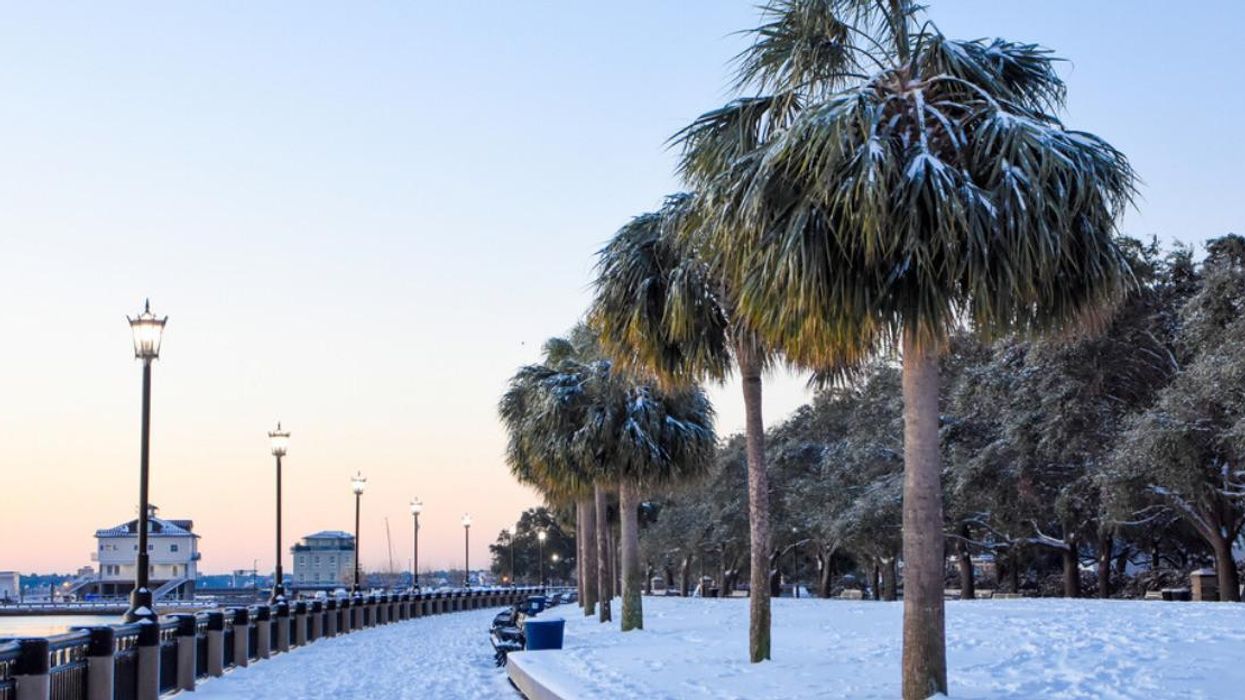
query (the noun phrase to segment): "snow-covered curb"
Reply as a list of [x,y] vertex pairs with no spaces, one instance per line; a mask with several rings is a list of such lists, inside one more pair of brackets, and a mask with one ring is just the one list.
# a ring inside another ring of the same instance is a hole
[[[898,698],[902,603],[776,599],[774,611],[773,661],[757,665],[747,663],[747,600],[645,598],[645,630],[623,634],[616,626],[568,614],[565,650],[512,653],[508,672],[532,700],[616,697],[676,698]],[[1239,698],[1245,675],[1245,604],[1040,599],[948,602],[948,655],[951,696],[961,698]]]

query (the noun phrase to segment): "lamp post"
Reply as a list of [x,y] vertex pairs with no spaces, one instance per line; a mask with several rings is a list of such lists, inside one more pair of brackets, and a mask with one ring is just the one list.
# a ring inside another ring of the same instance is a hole
[[544,566],[543,545],[547,537],[547,532],[544,530],[540,530],[537,535],[538,543],[538,559],[540,563],[539,570],[539,585],[543,587],[545,585]]
[[151,362],[158,358],[167,317],[158,318],[150,312],[149,301],[145,301],[144,311],[133,318],[127,317],[132,332],[135,357],[143,362],[140,459],[140,499],[137,525],[138,533],[138,548],[134,588],[131,594],[130,605],[123,618],[129,623],[145,619],[158,622],[158,616],[155,612],[152,594],[149,588],[149,571],[148,536],[150,511],[148,487],[149,483],[150,406],[151,394]]
[[554,571],[554,579],[556,580],[557,565],[560,559],[559,554],[553,553],[551,557],[552,566]]
[[515,564],[515,542],[516,526],[511,526],[506,529],[509,546],[510,570],[510,581],[512,588],[515,584],[516,575]]
[[418,549],[419,527],[419,516],[422,511],[422,502],[417,497],[410,502],[410,508],[413,518],[413,549],[412,572],[412,589],[419,590],[418,575]]
[[366,487],[366,479],[362,474],[360,470],[351,479],[352,491],[356,497],[355,520],[355,549],[352,594],[360,591],[360,560],[361,556],[360,543],[360,515],[361,497]]
[[272,454],[276,460],[276,502],[275,569],[274,582],[270,602],[274,605],[285,601],[285,592],[283,584],[282,553],[282,458],[286,455],[290,433],[282,429],[279,421],[275,430],[268,433],[270,440]]
[[472,522],[469,514],[464,514],[461,521],[464,528],[465,538],[464,575],[464,588],[470,588],[469,571],[469,530]]

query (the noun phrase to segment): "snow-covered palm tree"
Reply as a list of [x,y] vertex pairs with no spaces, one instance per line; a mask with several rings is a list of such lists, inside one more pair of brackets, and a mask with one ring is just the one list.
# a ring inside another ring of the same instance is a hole
[[[955,41],[940,34],[911,0],[771,0],[753,45],[740,56],[740,87],[762,93],[703,116],[682,135],[687,148],[683,172],[700,194],[697,209],[712,219],[696,229],[696,243],[737,292],[738,314],[787,360],[830,377],[885,349],[901,351],[905,454],[903,555],[905,563],[903,697],[922,698],[947,690],[943,600],[943,528],[938,429],[938,356],[952,330],[965,324],[985,335],[1050,329],[1095,316],[1128,282],[1128,268],[1114,240],[1117,219],[1134,194],[1134,176],[1125,156],[1095,135],[1067,129],[1057,116],[1066,95],[1051,53],[1037,46],[1000,40]],[[722,134],[735,134],[733,142],[751,146],[742,153],[716,147]]]
[[575,434],[582,422],[583,401],[579,399],[587,374],[586,368],[576,360],[573,347],[566,339],[552,338],[545,344],[542,363],[521,367],[511,379],[499,405],[499,414],[508,434],[506,458],[512,473],[519,482],[533,487],[552,503],[574,502],[576,512],[576,538],[580,601],[587,616],[597,614],[597,511],[594,499],[594,478],[575,458]]
[[601,252],[589,322],[599,333],[603,348],[624,366],[654,375],[666,387],[687,386],[706,379],[721,381],[737,366],[742,383],[746,420],[751,558],[749,649],[752,662],[770,659],[771,621],[769,586],[769,491],[764,452],[764,427],[761,402],[762,375],[770,359],[755,336],[733,318],[734,303],[728,288],[691,246],[683,245],[681,231],[696,226],[699,219],[692,195],[683,194],[670,197],[660,211],[638,216],[621,228]]

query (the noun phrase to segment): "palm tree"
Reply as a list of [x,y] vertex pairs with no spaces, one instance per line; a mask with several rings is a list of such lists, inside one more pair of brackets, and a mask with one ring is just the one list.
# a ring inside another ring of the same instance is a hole
[[670,196],[661,211],[640,215],[620,229],[600,253],[595,297],[588,321],[599,332],[604,349],[624,366],[652,373],[663,387],[685,386],[706,379],[723,381],[737,364],[742,381],[745,407],[751,555],[749,648],[751,661],[757,662],[771,658],[771,623],[769,575],[769,489],[764,452],[764,428],[761,403],[762,373],[771,360],[753,334],[734,321],[734,303],[727,288],[691,247],[680,243],[691,237],[680,235],[700,222],[691,194]]
[[[684,170],[714,221],[697,228],[699,244],[737,292],[740,316],[789,361],[830,376],[886,349],[901,350],[904,406],[904,461],[903,551],[905,566],[903,696],[915,699],[946,691],[942,510],[938,429],[938,356],[951,332],[964,324],[984,335],[1041,331],[1096,317],[1129,281],[1127,265],[1114,240],[1118,216],[1132,201],[1135,179],[1125,156],[1097,136],[1068,129],[1053,115],[1063,107],[1065,92],[1049,50],[1002,40],[954,41],[919,19],[913,0],[771,0],[753,46],[740,56],[740,85],[770,93],[768,110],[746,122],[751,136],[772,125],[750,152],[718,159],[713,152],[686,160]],[[692,126],[687,142],[722,125],[726,119],[712,112]],[[796,112],[784,124],[776,105]]]
[[598,595],[596,572],[596,554],[597,512],[593,497],[594,483],[591,475],[581,468],[574,455],[574,432],[580,428],[582,401],[575,400],[584,381],[583,367],[574,360],[574,348],[568,341],[555,337],[544,345],[544,363],[520,368],[511,379],[499,405],[499,414],[508,432],[507,461],[516,480],[535,488],[551,503],[574,502],[576,511],[576,536],[577,560],[581,570],[579,581],[580,600],[586,615],[595,615]]
[[642,593],[642,570],[639,558],[638,515],[643,489],[692,480],[703,476],[711,466],[716,444],[711,405],[701,389],[694,387],[664,391],[615,366],[607,359],[595,363],[599,370],[590,387],[591,399],[587,417],[579,436],[582,462],[595,464],[597,473],[610,474],[610,480],[618,485],[622,568],[622,631],[643,628]]

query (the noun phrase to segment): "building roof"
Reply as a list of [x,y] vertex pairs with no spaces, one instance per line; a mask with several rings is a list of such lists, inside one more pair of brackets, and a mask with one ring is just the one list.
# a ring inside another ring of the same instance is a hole
[[346,539],[353,540],[355,535],[342,531],[325,530],[304,536],[304,539]]
[[[149,520],[150,526],[149,537],[192,537],[197,538],[200,536],[192,532],[194,522],[190,520],[169,520],[152,516]],[[114,527],[96,530],[95,538],[114,538],[135,536],[138,532],[138,518]]]

